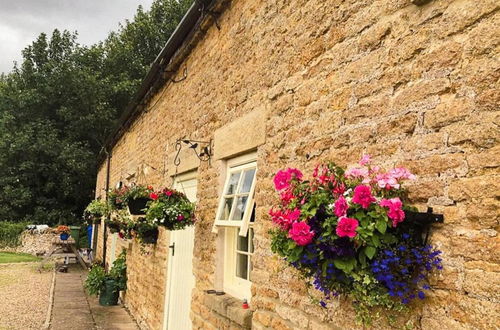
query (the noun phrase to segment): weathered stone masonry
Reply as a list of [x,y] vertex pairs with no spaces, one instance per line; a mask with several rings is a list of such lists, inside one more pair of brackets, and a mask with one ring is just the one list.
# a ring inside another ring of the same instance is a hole
[[[319,162],[331,160],[343,165],[354,163],[362,153],[369,153],[384,166],[405,165],[416,173],[419,179],[409,188],[412,202],[421,209],[431,206],[445,215],[445,224],[434,226],[431,241],[444,251],[445,269],[435,281],[435,289],[426,303],[416,308],[410,319],[417,329],[490,329],[498,327],[500,318],[500,260],[499,215],[500,180],[499,113],[499,2],[492,0],[435,0],[418,7],[409,0],[296,0],[292,1],[234,0],[221,7],[217,29],[209,17],[198,33],[178,53],[173,62],[188,69],[187,79],[177,84],[168,83],[160,89],[112,149],[110,180],[112,185],[146,163],[154,169],[147,174],[147,183],[157,186],[170,185],[172,181],[171,157],[176,139],[183,137],[204,140],[214,138],[214,132],[255,111],[264,117],[266,142],[258,147],[257,221],[255,225],[252,318],[238,321],[226,304],[206,297],[203,290],[213,288],[216,280],[216,235],[211,232],[218,202],[222,162],[200,163],[198,169],[198,213],[193,264],[196,281],[191,313],[194,329],[237,328],[249,321],[254,329],[352,329],[354,315],[349,303],[341,301],[326,311],[312,304],[307,296],[306,287],[284,263],[271,254],[268,230],[272,227],[267,211],[276,199],[272,186],[272,176],[280,167],[293,166],[309,170]],[[126,302],[133,314],[145,328],[160,329],[162,323],[169,232],[161,231],[159,243],[144,255],[134,243],[129,252],[128,264],[130,275]],[[103,161],[97,180],[97,192],[105,187],[106,165]],[[249,137],[254,125],[248,122]],[[230,134],[225,143],[232,143]]]

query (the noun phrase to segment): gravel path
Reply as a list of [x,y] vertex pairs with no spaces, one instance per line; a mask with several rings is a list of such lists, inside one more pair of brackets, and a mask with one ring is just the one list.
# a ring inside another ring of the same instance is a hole
[[0,265],[0,329],[18,330],[31,329],[40,329],[45,321],[48,305],[49,293],[52,280],[52,271],[47,271],[40,273],[36,270],[37,263],[29,263],[25,264],[10,264]]

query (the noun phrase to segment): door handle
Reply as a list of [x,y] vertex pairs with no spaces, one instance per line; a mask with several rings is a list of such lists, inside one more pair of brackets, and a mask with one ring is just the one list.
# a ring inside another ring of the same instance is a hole
[[172,249],[172,256],[176,255],[175,254],[175,241],[173,244],[168,247]]

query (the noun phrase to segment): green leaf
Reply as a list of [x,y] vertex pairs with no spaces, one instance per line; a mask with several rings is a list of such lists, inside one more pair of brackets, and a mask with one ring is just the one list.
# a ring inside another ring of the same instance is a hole
[[376,227],[379,232],[383,234],[386,232],[387,228],[387,222],[385,220],[381,219],[379,219],[376,224]]
[[341,270],[345,270],[346,269],[346,265],[344,261],[340,259],[335,259],[334,262],[335,267]]
[[361,265],[364,267],[368,266],[367,265],[366,256],[364,253],[360,253],[358,257],[359,260]]
[[380,240],[378,236],[374,233],[374,235],[372,237],[372,242],[375,247],[379,247],[380,245]]
[[364,251],[366,255],[369,259],[372,259],[374,256],[376,252],[376,248],[371,246],[367,246]]

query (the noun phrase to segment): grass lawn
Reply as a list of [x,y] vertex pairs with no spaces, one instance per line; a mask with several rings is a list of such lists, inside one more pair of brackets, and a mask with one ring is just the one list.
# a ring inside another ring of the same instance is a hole
[[33,256],[29,254],[20,253],[4,252],[0,252],[0,264],[6,263],[27,262],[39,261],[41,259],[40,258]]

